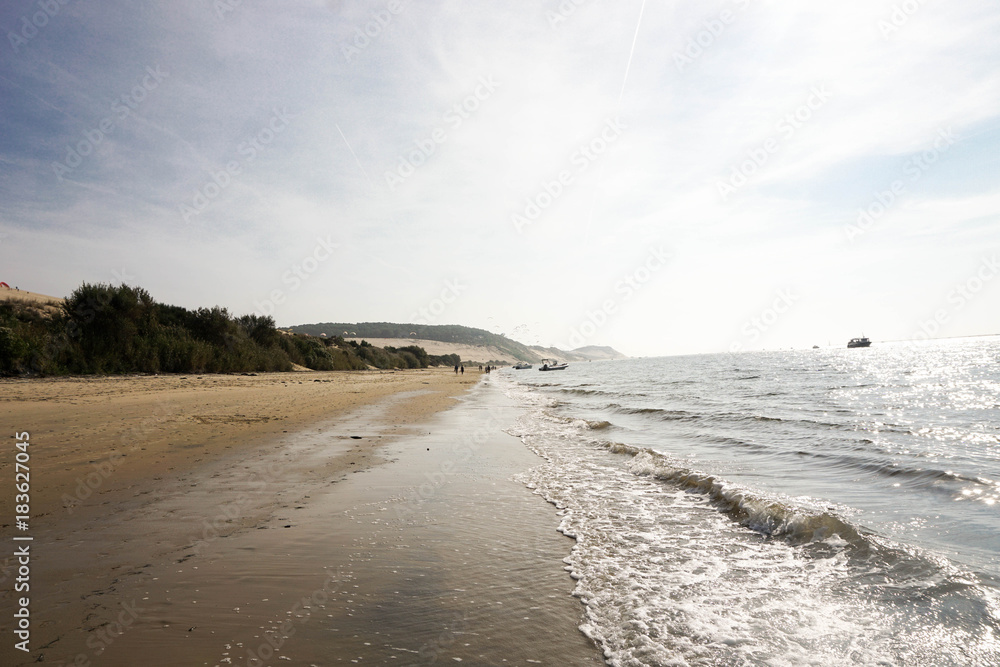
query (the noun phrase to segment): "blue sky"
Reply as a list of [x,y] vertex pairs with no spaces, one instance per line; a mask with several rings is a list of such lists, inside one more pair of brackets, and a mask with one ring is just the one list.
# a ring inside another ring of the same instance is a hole
[[0,267],[0,281],[63,297],[84,281],[140,284],[163,302],[272,314],[280,326],[320,321],[405,321],[478,325],[534,344],[610,344],[633,356],[837,344],[864,333],[877,340],[1000,333],[1000,41],[1000,8],[993,1],[800,3],[777,0],[690,2],[533,1],[481,4],[454,2],[197,2],[147,3],[16,0],[0,8]]

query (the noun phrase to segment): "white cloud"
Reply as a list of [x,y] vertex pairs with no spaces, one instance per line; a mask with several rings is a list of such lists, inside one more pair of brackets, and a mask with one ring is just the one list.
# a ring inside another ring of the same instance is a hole
[[[928,3],[885,38],[879,28],[897,3],[853,1],[832,5],[783,2],[647,3],[626,82],[624,80],[641,3],[584,3],[553,27],[546,13],[559,5],[524,1],[484,8],[453,1],[408,3],[347,59],[344,49],[386,3],[243,4],[221,19],[203,3],[187,2],[143,13],[123,3],[117,25],[103,25],[94,10],[70,12],[0,68],[2,197],[0,258],[20,282],[62,295],[84,280],[107,280],[116,264],[131,261],[142,269],[139,281],[158,298],[193,306],[220,303],[239,313],[252,309],[324,233],[342,239],[344,249],[302,284],[275,315],[282,324],[327,320],[407,319],[447,280],[461,277],[470,286],[441,320],[518,332],[559,343],[650,247],[658,242],[675,248],[674,260],[590,340],[645,354],[727,349],[743,324],[787,286],[802,297],[760,344],[804,345],[850,334],[867,319],[869,336],[902,337],[921,316],[922,296],[964,271],[974,250],[989,245],[1000,208],[984,143],[996,145],[1000,13],[991,2]],[[171,73],[66,184],[55,180],[50,164],[108,113],[110,101],[130,89],[148,64]],[[843,233],[874,194],[901,177],[905,159],[926,149],[942,128],[952,128],[962,140],[853,245]],[[241,170],[187,225],[179,210],[234,160]],[[521,234],[510,220],[565,171],[571,179]],[[770,141],[776,148],[725,201],[717,186]],[[626,128],[593,159],[579,160],[581,150],[616,116]],[[434,149],[393,189],[385,177],[430,139]],[[1000,321],[983,315],[956,322],[956,334],[1000,330]],[[296,115],[282,132],[267,136],[268,125],[276,107]],[[675,55],[700,38],[704,50],[679,72]],[[829,90],[829,99],[807,108],[817,89]],[[896,304],[888,314],[875,303],[889,294]],[[914,268],[914,255],[932,262],[933,270]],[[255,137],[262,144],[250,160],[246,148]],[[717,30],[722,10],[732,11],[730,23]]]

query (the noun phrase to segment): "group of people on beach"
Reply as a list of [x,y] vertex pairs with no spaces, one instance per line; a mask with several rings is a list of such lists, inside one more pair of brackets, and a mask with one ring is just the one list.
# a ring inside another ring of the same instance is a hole
[[[457,375],[458,373],[464,374],[464,365],[454,365],[454,371]],[[491,366],[487,365],[485,368],[485,372],[489,374],[492,370],[496,370],[496,367]],[[479,369],[481,372],[484,371],[484,365],[479,365]]]

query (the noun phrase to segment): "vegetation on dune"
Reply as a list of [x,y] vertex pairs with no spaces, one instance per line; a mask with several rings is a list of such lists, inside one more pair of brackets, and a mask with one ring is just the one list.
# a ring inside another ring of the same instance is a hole
[[[380,348],[372,345],[363,339],[360,343],[348,340],[347,344],[354,348],[355,353],[369,364],[378,367],[420,368],[439,365],[452,366],[461,364],[460,356],[455,354],[439,355],[429,355],[424,349],[417,346],[408,346],[401,348],[388,347]],[[335,340],[343,341],[343,337],[337,336]]]
[[60,311],[23,301],[0,302],[0,373],[8,375],[109,374],[132,373],[290,371],[294,364],[315,370],[354,370],[370,368],[422,368],[432,365],[454,365],[460,363],[457,355],[431,356],[417,346],[381,349],[363,342],[347,342],[340,336],[325,338],[279,331],[272,318],[253,314],[235,317],[222,307],[190,309],[156,302],[146,290],[135,286],[84,283],[68,298]]
[[527,346],[500,334],[495,334],[485,330],[461,325],[434,325],[376,322],[374,323],[325,323],[298,325],[291,328],[292,331],[317,336],[323,333],[365,338],[378,338],[421,339],[476,346],[493,346],[514,358],[527,361],[537,361],[541,358],[538,353]]

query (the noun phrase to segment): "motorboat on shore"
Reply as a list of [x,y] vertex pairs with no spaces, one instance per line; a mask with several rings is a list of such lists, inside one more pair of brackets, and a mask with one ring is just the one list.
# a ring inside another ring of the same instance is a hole
[[532,365],[528,363],[524,362],[519,362],[512,367],[515,369],[521,370],[526,369],[531,369]]
[[859,338],[854,338],[849,341],[847,345],[848,348],[856,348],[869,347],[871,343],[870,339],[866,337]]
[[556,360],[543,359],[543,365],[539,367],[538,371],[547,371],[564,370],[569,365],[566,363],[560,363]]

